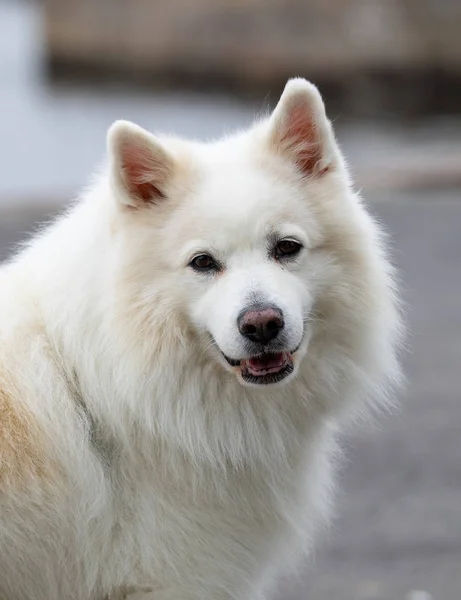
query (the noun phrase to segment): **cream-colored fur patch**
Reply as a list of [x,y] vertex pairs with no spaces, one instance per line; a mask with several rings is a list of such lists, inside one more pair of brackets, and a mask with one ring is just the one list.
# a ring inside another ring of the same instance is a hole
[[43,441],[43,435],[33,417],[24,406],[20,405],[17,391],[12,384],[2,372],[0,366],[0,485],[16,485],[20,482],[26,483],[29,477],[42,479],[49,476],[42,445]]

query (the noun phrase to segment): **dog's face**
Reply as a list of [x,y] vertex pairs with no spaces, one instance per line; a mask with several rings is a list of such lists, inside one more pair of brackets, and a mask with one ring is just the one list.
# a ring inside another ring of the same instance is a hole
[[179,276],[184,292],[184,305],[198,332],[204,332],[211,352],[224,367],[235,372],[241,382],[250,385],[267,385],[288,379],[295,371],[297,354],[304,353],[308,338],[307,323],[312,302],[309,281],[309,245],[312,241],[303,222],[305,215],[302,210],[289,211],[286,200],[296,194],[296,186],[280,182],[262,167],[258,169],[249,156],[233,163],[220,159],[217,165],[209,157],[209,172],[191,200],[191,215],[177,215],[176,226],[178,250],[184,270]]
[[325,236],[313,197],[327,193],[335,169],[340,168],[340,159],[320,96],[315,87],[300,79],[289,83],[273,115],[248,132],[216,143],[200,145],[165,139],[161,141],[132,124],[116,123],[108,135],[112,160],[112,186],[132,224],[141,219],[143,223],[131,245],[138,249],[136,269],[143,271],[142,278],[154,297],[156,286],[167,291],[167,300],[194,331],[202,351],[206,352],[224,368],[234,373],[242,384],[252,386],[273,385],[294,377],[312,334],[312,313],[316,298],[328,277],[328,260],[321,249]]

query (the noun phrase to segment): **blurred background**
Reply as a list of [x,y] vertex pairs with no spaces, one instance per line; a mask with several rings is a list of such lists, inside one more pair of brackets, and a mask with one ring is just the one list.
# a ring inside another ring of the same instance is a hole
[[75,196],[104,156],[106,128],[117,118],[130,119],[149,129],[208,139],[246,124],[275,103],[288,76],[301,75],[319,85],[358,186],[391,235],[395,262],[400,268],[411,336],[406,362],[409,384],[400,413],[383,419],[373,430],[359,429],[344,445],[347,456],[338,499],[338,517],[299,579],[282,582],[279,600],[431,600],[460,600],[461,592],[461,0],[127,0],[0,0],[0,259],[4,259],[33,228]]

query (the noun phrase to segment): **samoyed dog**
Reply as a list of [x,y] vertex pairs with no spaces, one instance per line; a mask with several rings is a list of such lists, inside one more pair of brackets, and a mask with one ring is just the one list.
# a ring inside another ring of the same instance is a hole
[[215,142],[201,143],[152,134],[131,123],[118,121],[108,131],[108,161],[97,181],[65,215],[43,231],[0,269],[0,599],[5,600],[93,600],[135,598],[158,600],[263,600],[277,577],[293,567],[311,547],[317,529],[328,521],[338,431],[359,414],[388,400],[399,378],[398,355],[400,322],[392,268],[388,261],[382,235],[354,191],[317,87],[302,79],[290,79],[274,112],[245,131]]

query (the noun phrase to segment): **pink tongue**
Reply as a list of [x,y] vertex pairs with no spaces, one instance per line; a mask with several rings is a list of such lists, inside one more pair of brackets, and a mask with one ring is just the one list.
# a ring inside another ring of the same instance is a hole
[[281,367],[283,365],[285,358],[283,353],[279,353],[275,354],[271,354],[265,355],[258,357],[254,357],[247,360],[248,364],[252,370],[256,371],[277,368]]

